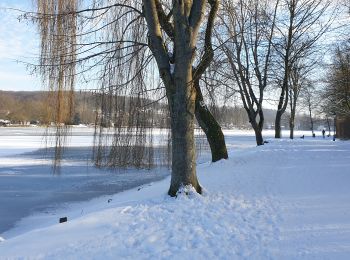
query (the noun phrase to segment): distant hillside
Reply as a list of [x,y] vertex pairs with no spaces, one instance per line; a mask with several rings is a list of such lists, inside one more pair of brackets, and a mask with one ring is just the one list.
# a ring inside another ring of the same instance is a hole
[[[13,123],[21,123],[25,122],[40,123],[45,123],[47,120],[47,105],[46,101],[48,100],[49,92],[45,91],[0,91],[0,119],[10,120]],[[74,124],[90,124],[95,122],[96,115],[96,111],[100,111],[100,106],[98,105],[101,101],[98,97],[90,92],[86,92],[76,91],[74,94]],[[153,104],[146,109],[152,109],[158,111],[155,116],[156,117],[153,121],[156,126],[160,121],[164,122],[164,104],[160,103],[155,103],[150,100],[144,99],[144,104]],[[118,102],[127,106],[130,102],[130,97],[115,97],[113,100]],[[108,103],[109,99],[102,101]]]
[[[46,117],[47,111],[45,102],[47,99],[49,92],[41,91],[0,91],[0,119],[6,119],[10,120],[14,123],[35,121],[44,122]],[[81,117],[83,117],[86,122],[93,122],[94,118],[93,115],[93,111],[94,107],[92,105],[93,101],[93,97],[91,93],[87,92],[75,92],[76,112]]]

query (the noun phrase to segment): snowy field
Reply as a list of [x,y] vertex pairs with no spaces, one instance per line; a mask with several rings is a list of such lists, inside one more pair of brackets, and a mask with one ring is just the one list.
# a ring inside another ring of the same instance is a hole
[[[252,132],[238,131],[225,131],[230,159],[214,163],[208,162],[209,157],[205,153],[199,158],[197,167],[199,180],[205,190],[203,197],[192,192],[189,196],[179,195],[177,199],[166,196],[170,180],[166,172],[160,171],[138,173],[126,172],[125,183],[118,187],[120,175],[110,172],[101,172],[88,165],[82,147],[91,145],[91,133],[88,129],[73,131],[72,144],[73,154],[80,154],[67,161],[62,176],[53,176],[48,173],[50,161],[40,158],[38,149],[42,148],[41,135],[35,130],[18,129],[18,134],[2,134],[0,130],[0,222],[4,218],[23,218],[14,227],[0,235],[4,238],[0,245],[0,259],[195,259],[350,259],[350,142],[340,141],[333,142],[330,138],[322,139],[318,133],[316,138],[273,140],[271,130],[264,133],[269,143],[256,148]],[[31,208],[17,216],[13,216],[7,212],[20,212],[22,208]],[[67,216],[69,221],[58,225],[58,218]],[[310,137],[310,133],[296,132],[296,138],[304,134]],[[111,194],[126,189],[130,190]]]

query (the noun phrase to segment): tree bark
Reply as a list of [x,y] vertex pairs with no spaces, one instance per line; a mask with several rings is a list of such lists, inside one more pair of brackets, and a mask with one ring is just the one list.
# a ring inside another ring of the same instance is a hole
[[262,135],[262,131],[260,129],[256,128],[254,128],[255,135],[257,144],[258,146],[263,145],[264,145],[264,143]]
[[314,124],[312,116],[312,114],[311,101],[309,104],[309,111],[310,123],[310,127],[311,125],[310,130],[312,131],[312,135],[314,135]]
[[291,110],[291,114],[289,123],[290,129],[290,139],[294,139],[294,135],[295,119],[295,109],[292,108]]
[[277,111],[275,119],[275,138],[281,138],[281,118],[283,113],[279,111]]
[[282,90],[279,101],[278,108],[276,113],[275,122],[275,138],[280,138],[282,137],[281,126],[281,120],[283,115],[286,110],[287,106],[289,102],[289,97],[288,93],[289,89],[288,82],[289,72],[286,72],[286,74],[284,78]]
[[205,134],[208,142],[210,146],[212,157],[212,162],[218,161],[222,159],[227,159],[228,157],[227,149],[226,147],[224,135],[220,126],[211,113],[208,109],[204,102],[203,96],[199,85],[199,81],[198,79],[194,81],[194,86],[196,91],[195,110],[195,115],[198,123],[201,128]]
[[293,122],[291,118],[290,120],[290,139],[294,139],[294,120]]
[[254,120],[251,124],[254,131],[255,132],[256,142],[258,146],[263,145],[264,145],[264,142],[262,134],[262,128],[260,128],[258,124],[254,123],[256,121]]
[[191,68],[179,65],[174,81],[175,87],[175,92],[172,96],[170,102],[171,122],[172,144],[172,169],[171,182],[168,194],[171,196],[175,196],[181,187],[189,185],[193,186],[196,191],[201,194],[202,189],[198,181],[196,173],[195,143],[194,136],[194,122],[196,91],[188,85],[193,85],[192,78]]
[[291,74],[291,81],[292,83],[289,89],[289,97],[290,109],[290,113],[291,113],[289,121],[290,133],[290,139],[294,139],[295,118],[296,113],[297,101],[299,96],[301,83],[299,82],[300,80],[300,76],[298,67],[294,67]]

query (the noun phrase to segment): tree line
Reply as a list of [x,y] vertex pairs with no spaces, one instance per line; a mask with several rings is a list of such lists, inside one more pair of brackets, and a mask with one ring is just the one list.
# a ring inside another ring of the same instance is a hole
[[[46,101],[48,93],[43,91],[15,91],[0,91],[0,119],[8,120],[13,124],[23,125],[29,123],[44,126],[49,124],[47,116],[47,109],[48,105]],[[220,106],[211,104],[207,106],[212,113],[214,117],[223,129],[234,129],[249,130],[251,127],[248,116],[244,108],[239,104],[232,106],[224,105]],[[98,103],[99,97],[89,92],[76,91],[74,94],[75,98],[74,113],[71,122],[65,122],[69,125],[77,125],[81,124],[95,126],[96,115],[99,111]],[[152,110],[148,118],[148,123],[147,127],[164,128],[169,128],[166,109],[166,104],[159,103],[152,100],[147,101],[154,104],[146,109]],[[310,116],[306,113],[295,115],[295,123],[298,130],[311,130]],[[315,128],[324,126],[328,128],[327,117],[326,119],[321,111],[315,110],[312,115],[312,119],[315,124]],[[265,119],[265,129],[273,129],[276,111],[271,109],[264,109]],[[290,113],[286,112],[282,119],[282,125],[283,129],[289,129]],[[104,127],[113,127],[113,120],[104,121]],[[333,128],[333,122],[330,122],[330,127]],[[197,122],[195,127],[200,128]]]

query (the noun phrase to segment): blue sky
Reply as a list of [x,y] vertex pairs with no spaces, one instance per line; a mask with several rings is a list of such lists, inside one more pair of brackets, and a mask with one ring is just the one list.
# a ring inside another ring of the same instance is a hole
[[0,0],[0,90],[43,90],[38,76],[30,75],[30,71],[28,70],[23,62],[37,63],[38,59],[38,48],[39,40],[35,26],[30,21],[18,20],[20,13],[12,10],[5,10],[2,8],[15,8],[28,11],[33,9],[32,0]]

